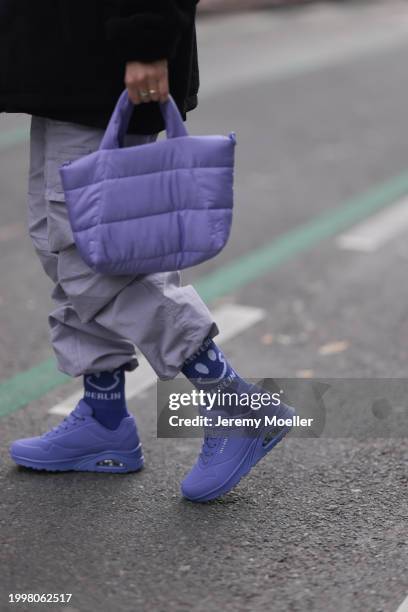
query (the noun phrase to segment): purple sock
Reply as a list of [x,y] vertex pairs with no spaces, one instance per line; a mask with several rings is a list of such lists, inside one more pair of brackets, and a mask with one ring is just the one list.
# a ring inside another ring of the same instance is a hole
[[128,416],[128,414],[125,397],[125,371],[123,367],[116,370],[84,375],[84,400],[93,410],[93,416],[98,422],[107,428],[112,430],[117,428],[124,417]]

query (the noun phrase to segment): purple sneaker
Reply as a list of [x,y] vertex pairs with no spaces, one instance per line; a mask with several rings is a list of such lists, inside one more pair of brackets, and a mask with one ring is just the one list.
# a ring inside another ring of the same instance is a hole
[[[293,408],[282,403],[280,406],[264,408],[258,411],[251,410],[245,414],[232,417],[225,412],[217,410],[205,413],[217,421],[218,417],[225,417],[234,421],[243,418],[252,418],[261,419],[261,424],[257,429],[249,427],[244,429],[232,426],[226,427],[212,427],[204,428],[204,440],[201,452],[194,466],[181,484],[181,491],[184,497],[195,502],[205,502],[218,498],[233,489],[239,482],[264,456],[276,446],[292,428],[292,420],[296,413]],[[269,424],[264,417],[288,420],[288,423],[277,423]],[[199,413],[204,414],[205,410]]]
[[130,416],[124,418],[116,430],[108,430],[93,418],[91,409],[82,399],[73,412],[56,427],[39,437],[20,439],[11,444],[10,451],[11,458],[19,465],[39,470],[56,471],[84,471],[118,473],[137,471],[143,467],[143,455],[134,418]]

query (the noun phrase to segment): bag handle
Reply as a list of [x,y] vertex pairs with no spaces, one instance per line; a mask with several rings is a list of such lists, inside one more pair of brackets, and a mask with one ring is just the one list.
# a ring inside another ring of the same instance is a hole
[[[124,90],[120,96],[114,110],[100,145],[99,149],[115,149],[123,147],[123,143],[134,108],[133,104],[129,99],[127,90]],[[168,100],[163,103],[159,103],[161,112],[166,125],[167,138],[174,138],[189,135],[177,106],[170,94]]]

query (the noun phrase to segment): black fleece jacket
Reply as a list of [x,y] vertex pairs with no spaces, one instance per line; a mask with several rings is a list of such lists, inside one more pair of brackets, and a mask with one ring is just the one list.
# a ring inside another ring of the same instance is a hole
[[[168,58],[170,90],[184,118],[187,111],[196,106],[199,82],[195,28],[195,13],[197,0],[0,0],[0,112],[21,112],[98,127],[105,127],[118,97],[124,86],[125,63],[132,60],[149,61]],[[164,127],[158,104],[150,103],[136,106],[129,132],[138,133],[150,133],[159,131]]]

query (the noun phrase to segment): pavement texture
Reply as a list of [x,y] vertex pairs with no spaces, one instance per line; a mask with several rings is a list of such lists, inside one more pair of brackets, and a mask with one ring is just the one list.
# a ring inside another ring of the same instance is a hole
[[[75,387],[75,383],[57,389],[0,421],[1,446],[0,559],[0,610],[132,611],[331,612],[395,612],[408,593],[407,437],[392,423],[374,436],[355,436],[360,416],[347,406],[342,417],[349,425],[349,437],[287,438],[224,500],[196,506],[179,498],[179,482],[195,459],[201,441],[156,439],[155,389],[150,389],[130,402],[143,439],[147,467],[139,474],[119,476],[85,473],[45,474],[14,467],[6,451],[13,438],[39,434],[60,420],[47,411]],[[407,171],[408,143],[406,132],[408,38],[399,35],[384,44],[377,35],[380,30],[399,32],[408,19],[404,2],[381,3],[323,4],[282,13],[264,12],[207,20],[199,26],[202,63],[202,94],[200,107],[189,119],[190,133],[238,133],[235,219],[231,242],[219,258],[183,275],[186,283],[193,282],[279,236]],[[217,301],[265,308],[265,319],[223,346],[239,373],[249,377],[407,378],[408,339],[408,245],[404,233],[373,254],[340,251],[331,237]],[[49,289],[25,232],[27,143],[0,148],[0,369],[2,381],[50,357],[46,316],[50,306]],[[223,86],[223,77],[251,52],[270,59],[270,75],[242,73],[242,78]],[[69,605],[8,605],[8,593],[73,593]],[[0,134],[27,127],[27,119],[21,116],[0,117]],[[298,67],[313,46],[330,61]],[[332,49],[349,47],[348,54],[335,56]],[[369,46],[363,54],[357,47],[363,40]],[[339,347],[330,353],[321,349],[327,344]]]

